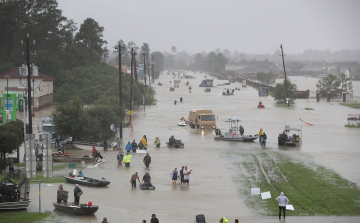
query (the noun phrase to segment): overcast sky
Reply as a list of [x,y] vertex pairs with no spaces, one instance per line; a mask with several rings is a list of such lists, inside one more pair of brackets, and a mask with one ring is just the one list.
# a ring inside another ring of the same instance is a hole
[[108,49],[112,48],[120,38],[126,42],[133,41],[140,46],[145,42],[149,43],[151,51],[166,51],[171,52],[171,46],[176,46],[178,51],[184,50],[190,53],[195,53],[203,51],[209,52],[217,48],[248,53],[273,53],[282,43],[286,54],[302,53],[306,49],[316,49],[323,50],[360,49],[360,0],[250,0],[246,1],[240,0],[116,0],[58,0],[59,7],[68,19],[72,19],[79,25],[87,18],[94,18],[104,29],[104,39],[108,41]]

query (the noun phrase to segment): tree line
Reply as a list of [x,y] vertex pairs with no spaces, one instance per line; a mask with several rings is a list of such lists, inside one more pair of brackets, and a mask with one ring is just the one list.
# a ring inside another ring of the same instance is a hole
[[[25,46],[21,44],[21,40],[26,41],[27,33],[31,44],[34,39],[36,44],[30,46],[30,51],[35,52],[30,58],[30,62],[38,66],[40,72],[54,78],[54,101],[56,109],[53,115],[55,122],[55,130],[60,134],[75,136],[79,139],[92,137],[96,139],[110,136],[108,123],[118,125],[125,114],[125,110],[130,103],[130,75],[124,75],[122,86],[123,104],[121,109],[119,103],[119,76],[118,69],[106,63],[110,51],[106,47],[107,42],[103,37],[104,27],[92,18],[87,18],[80,24],[79,29],[73,20],[63,16],[56,0],[44,0],[40,1],[28,0],[20,0],[0,2],[0,72],[3,73],[22,65],[26,63],[26,58],[21,54],[26,51]],[[154,104],[156,101],[154,97],[155,93],[150,87],[146,89],[140,81],[135,81],[133,87],[133,105],[142,105],[142,95],[146,97],[146,104]],[[131,40],[123,52],[123,64],[130,64],[130,56],[125,52],[133,48],[138,51],[137,63],[141,61],[140,54],[145,53],[149,56],[149,45],[145,43],[140,48]],[[72,118],[65,115],[71,112],[79,112],[83,117],[77,119],[78,123],[68,121]],[[85,104],[94,104],[94,108],[81,112],[77,109],[83,109]],[[82,133],[77,131],[78,124],[84,128]],[[95,127],[90,127],[89,123],[93,123]],[[162,60],[161,55],[157,58]],[[93,129],[91,131],[84,129]]]

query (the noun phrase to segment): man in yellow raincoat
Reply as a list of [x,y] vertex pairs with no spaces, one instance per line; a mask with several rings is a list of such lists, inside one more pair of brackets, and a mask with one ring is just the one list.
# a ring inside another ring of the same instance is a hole
[[130,167],[130,163],[131,157],[132,155],[130,153],[126,153],[128,154],[124,157],[123,162],[124,164],[125,162],[125,167]]
[[260,132],[258,133],[259,137],[259,142],[261,143],[263,133],[263,129],[261,128],[260,127]]
[[219,221],[219,223],[228,223],[228,219],[227,219],[224,217],[222,217]]
[[147,141],[144,137],[140,139],[142,140],[141,141],[144,146],[145,150],[147,147]]

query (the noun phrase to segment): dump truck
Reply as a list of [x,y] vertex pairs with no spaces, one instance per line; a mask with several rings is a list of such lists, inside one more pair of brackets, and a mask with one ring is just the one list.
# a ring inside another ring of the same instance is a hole
[[188,118],[190,127],[198,129],[202,129],[209,128],[215,129],[216,127],[216,120],[215,115],[211,110],[203,109],[194,109],[189,111],[189,116]]

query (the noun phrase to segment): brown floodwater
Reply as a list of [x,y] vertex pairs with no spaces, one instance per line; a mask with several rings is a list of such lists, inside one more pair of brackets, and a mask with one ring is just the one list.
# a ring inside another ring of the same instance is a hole
[[[242,88],[232,96],[222,96],[223,86],[215,86],[226,81],[215,79],[212,91],[205,94],[204,88],[198,87],[205,74],[185,72],[196,77],[196,79],[182,79],[179,87],[172,92],[168,90],[173,84],[173,76],[164,74],[155,82],[163,82],[162,86],[156,86],[157,105],[147,106],[145,112],[141,106],[134,112],[133,131],[124,127],[124,137],[121,143],[123,148],[129,139],[138,141],[145,133],[149,143],[148,151],[153,160],[148,170],[142,162],[144,154],[133,154],[130,169],[116,164],[117,151],[100,151],[106,158],[106,163],[98,167],[83,168],[84,174],[95,177],[104,177],[112,182],[108,187],[102,188],[80,187],[84,192],[80,201],[86,204],[89,200],[100,207],[95,216],[70,216],[66,213],[55,211],[52,204],[56,199],[56,191],[59,184],[42,184],[42,211],[51,211],[57,214],[56,222],[100,222],[105,215],[110,222],[140,222],[144,219],[150,221],[151,214],[155,213],[161,222],[194,222],[196,214],[205,214],[207,222],[217,222],[223,216],[233,222],[236,217],[242,222],[278,222],[277,217],[259,216],[244,204],[244,198],[240,195],[232,178],[234,170],[230,160],[226,160],[222,154],[233,148],[260,148],[259,142],[250,143],[215,141],[211,130],[196,130],[189,127],[178,127],[177,123],[181,117],[187,118],[190,109],[210,109],[217,115],[217,127],[225,129],[229,127],[224,121],[229,118],[238,117],[247,134],[257,134],[262,127],[268,136],[267,146],[278,150],[277,137],[283,130],[285,125],[302,129],[303,143],[300,148],[279,151],[290,156],[307,155],[315,162],[332,169],[347,179],[360,185],[359,169],[360,149],[360,129],[345,128],[346,114],[359,113],[358,110],[342,106],[335,102],[317,102],[312,99],[309,104],[314,110],[304,110],[308,105],[308,100],[296,100],[296,104],[290,108],[277,106],[272,97],[258,97],[257,91],[253,87]],[[289,216],[285,222],[360,222],[360,217],[293,217]],[[190,179],[190,186],[172,185],[170,174],[175,167],[186,166],[193,170]],[[131,188],[130,177],[135,171],[142,177],[148,171],[157,190],[149,191]],[[172,134],[186,144],[184,149],[170,149],[163,145]],[[38,185],[31,185],[31,201],[28,211],[38,211]],[[296,77],[296,84],[301,83],[301,88],[314,90],[316,78]],[[34,128],[41,123],[41,118],[49,115],[53,107],[35,113]],[[155,148],[152,143],[156,136],[160,137],[162,144],[161,148]],[[64,189],[70,191],[70,201],[74,184],[65,184]],[[53,173],[56,175],[67,174],[71,170],[67,168]],[[267,108],[258,110],[257,104],[261,100]],[[193,92],[189,93],[185,85],[189,80]],[[83,151],[72,152],[78,154],[90,153],[91,147]],[[184,102],[174,105],[174,100],[178,101],[181,96]],[[231,84],[230,88],[241,87],[240,83]],[[308,126],[299,120],[299,118],[314,125]],[[356,82],[356,91],[360,88]]]

